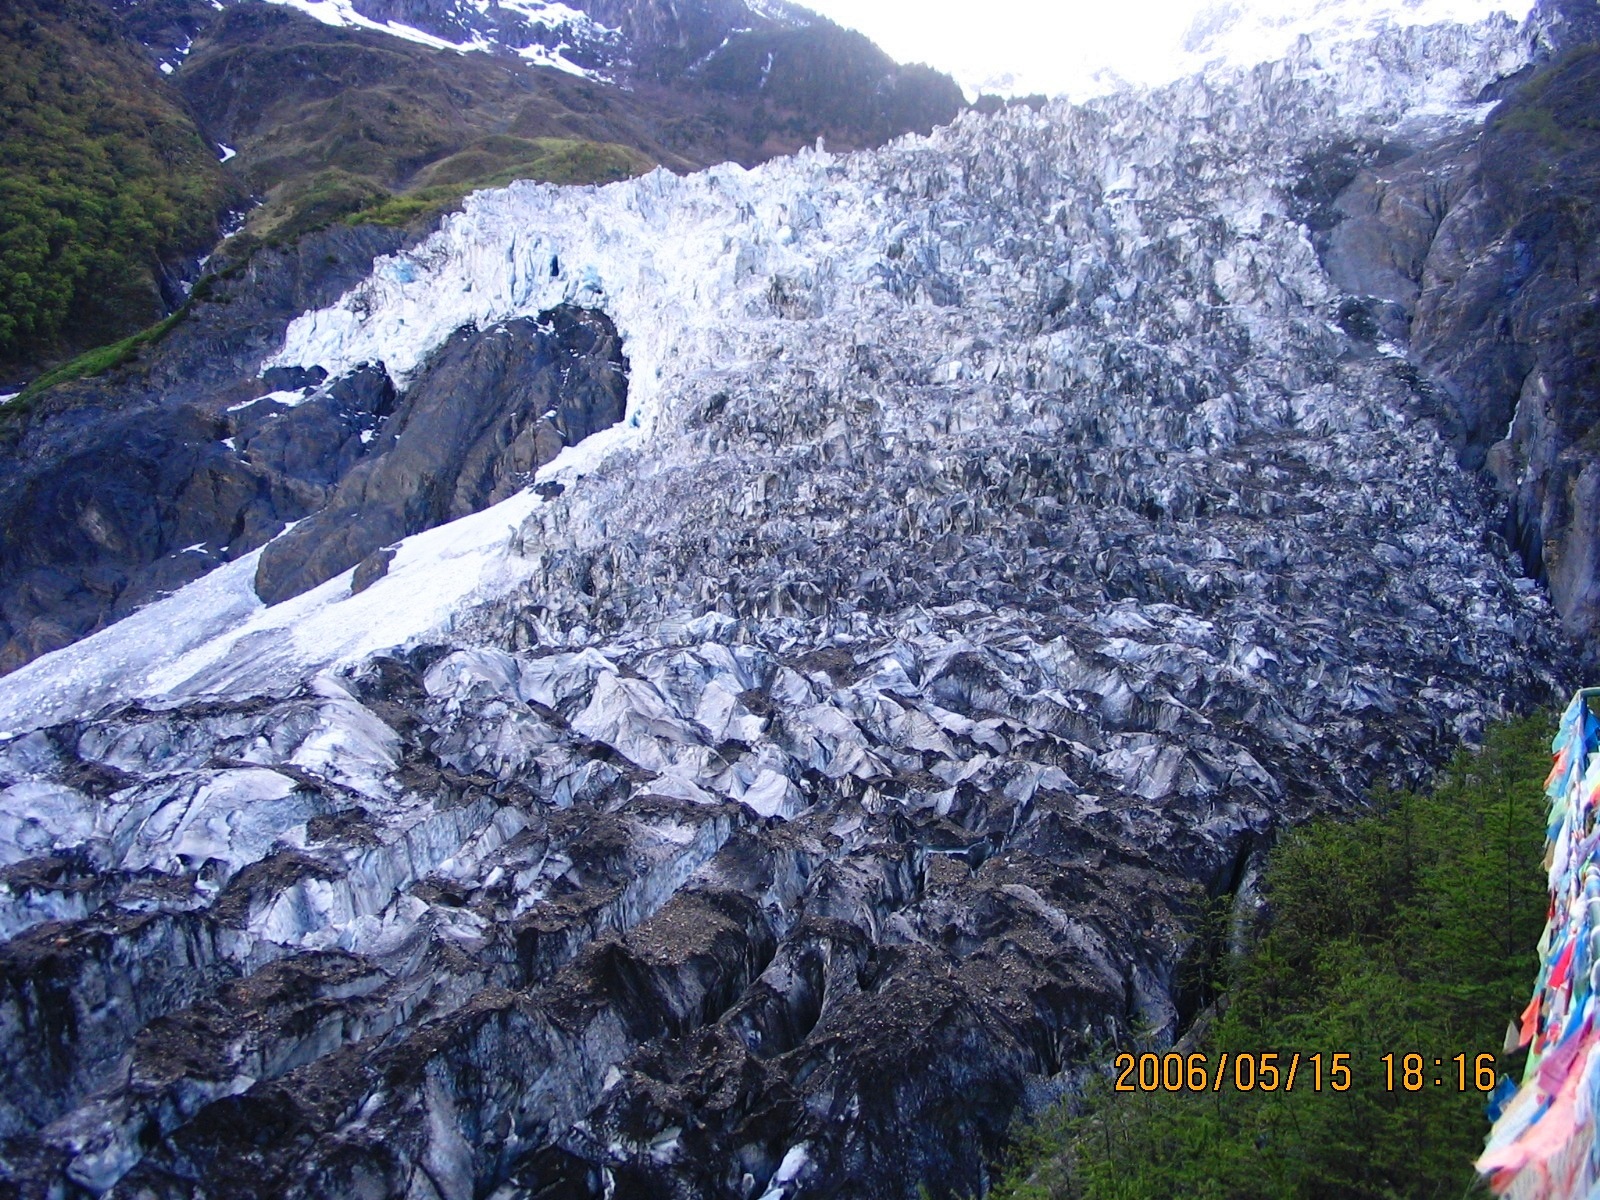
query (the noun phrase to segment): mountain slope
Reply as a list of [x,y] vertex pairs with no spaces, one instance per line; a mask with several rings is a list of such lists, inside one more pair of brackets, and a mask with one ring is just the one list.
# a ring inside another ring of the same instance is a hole
[[0,377],[21,362],[68,347],[103,343],[161,317],[177,294],[183,259],[207,249],[219,237],[218,216],[239,195],[179,101],[133,48],[123,44],[111,16],[89,0],[48,3],[19,0],[0,13],[0,282]]
[[[369,0],[228,0],[74,0],[67,8],[40,6],[42,27],[76,46],[76,58],[40,54],[21,24],[34,9],[24,4],[0,30],[0,43],[19,56],[11,75],[71,100],[45,131],[40,96],[15,90],[8,158],[11,183],[45,206],[26,223],[36,242],[53,220],[74,220],[74,244],[98,266],[44,245],[11,252],[0,373],[23,381],[64,356],[133,332],[178,308],[223,220],[249,194],[266,203],[250,216],[246,239],[225,244],[218,265],[236,263],[264,239],[283,244],[339,219],[403,221],[448,208],[470,189],[525,177],[558,182],[609,182],[661,165],[680,171],[731,159],[750,165],[825,137],[841,148],[866,146],[950,120],[964,105],[960,90],[945,77],[901,68],[873,48],[803,10],[751,9],[738,0],[671,5],[633,3],[596,9],[609,27],[561,5]],[[131,96],[158,119],[131,121],[127,105],[107,128],[130,153],[149,143],[163,158],[156,192],[150,152],[79,171],[70,196],[48,181],[56,156],[111,144],[61,132],[90,120],[95,96]],[[699,78],[734,41],[775,56],[783,97],[763,97],[764,79],[707,87]],[[788,62],[828,57],[843,38],[854,47],[848,70],[798,84]],[[109,196],[130,212],[105,215]]]
[[[730,159],[749,165],[825,138],[842,149],[873,145],[913,129],[925,132],[961,110],[961,95],[949,79],[908,74],[864,40],[826,23],[782,34],[782,45],[755,31],[734,34],[722,53],[662,83],[652,74],[628,91],[548,70],[533,70],[513,55],[444,52],[381,33],[317,24],[285,5],[243,4],[215,18],[175,79],[213,136],[240,151],[234,167],[269,204],[251,220],[251,235],[291,232],[362,207],[377,195],[449,184],[500,183],[531,157],[528,139],[553,138],[635,150],[632,156],[609,155],[582,177],[557,182],[606,182],[657,163],[679,171]],[[761,80],[730,77],[717,65],[735,50],[774,54],[775,90],[768,96]],[[841,64],[826,79],[810,78],[788,65],[820,59]],[[852,59],[833,53],[842,41],[854,51]],[[758,97],[754,112],[739,111],[746,101]]]

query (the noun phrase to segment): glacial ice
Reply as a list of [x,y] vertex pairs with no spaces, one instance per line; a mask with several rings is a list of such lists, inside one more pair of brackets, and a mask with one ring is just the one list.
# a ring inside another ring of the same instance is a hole
[[812,151],[788,161],[570,191],[525,184],[486,194],[330,308],[301,316],[271,364],[342,371],[380,360],[402,385],[456,330],[573,303],[604,308],[628,340],[630,420],[569,450],[503,504],[401,542],[386,576],[352,596],[348,574],[270,609],[255,599],[253,555],[0,682],[0,1119],[22,1177],[128,1197],[194,1176],[213,1194],[535,1195],[548,1186],[672,1196],[910,1196],[925,1177],[973,1190],[1018,1107],[1066,1088],[1093,1047],[1135,1029],[1176,1030],[1194,905],[1228,895],[1246,912],[1261,854],[1281,825],[1356,803],[1372,780],[1413,781],[1490,718],[1554,695],[1560,638],[1400,363],[1333,321],[1340,299],[1289,204],[1305,158],[1332,144],[1470,122],[1481,86],[1522,61],[1535,34],[1501,19],[1480,27],[1391,30],[1361,49],[1299,47],[1287,62],[1076,106],[1018,109],[847,158]]

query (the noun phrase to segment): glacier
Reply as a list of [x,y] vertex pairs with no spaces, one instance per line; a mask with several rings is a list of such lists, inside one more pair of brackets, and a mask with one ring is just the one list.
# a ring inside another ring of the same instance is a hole
[[1196,1004],[1183,983],[1199,908],[1221,897],[1248,920],[1263,855],[1286,824],[1358,806],[1372,782],[1413,783],[1488,721],[1557,695],[1566,648],[1549,604],[1501,539],[1497,501],[1455,463],[1432,396],[1403,357],[1348,330],[1296,198],[1317,157],[1346,144],[1419,146],[1472,129],[1486,88],[1537,52],[1541,29],[1501,16],[1478,25],[1392,26],[1361,42],[1301,40],[1285,60],[1101,98],[979,116],[875,150],[568,190],[526,183],[482,194],[329,307],[301,315],[264,368],[384,369],[403,390],[455,334],[569,306],[604,311],[627,343],[627,419],[567,449],[510,500],[397,543],[387,574],[358,592],[349,571],[272,608],[255,597],[253,554],[0,681],[0,1134],[22,1194],[70,1196],[906,1197],[921,1184],[977,1192],[1014,1116],[1069,1091],[1107,1040],[1177,1034]]

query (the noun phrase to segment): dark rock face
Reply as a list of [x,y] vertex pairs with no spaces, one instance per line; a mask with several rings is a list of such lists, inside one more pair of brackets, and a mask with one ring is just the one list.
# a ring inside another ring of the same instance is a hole
[[256,592],[270,604],[297,595],[353,566],[389,543],[488,507],[532,483],[534,472],[564,449],[622,420],[627,403],[627,362],[614,326],[602,313],[563,306],[538,319],[522,319],[483,330],[464,329],[441,350],[414,381],[370,458],[345,477],[325,508],[270,545],[263,553],[256,577]]
[[783,2],[753,6],[742,0],[711,0],[691,6],[664,0],[579,0],[576,6],[604,25],[621,30],[627,43],[638,48],[639,67],[659,76],[686,68],[716,50],[726,37],[740,30],[762,32],[803,27],[818,19],[815,15]]
[[1547,584],[1570,632],[1585,642],[1591,659],[1600,647],[1600,463],[1595,442],[1600,412],[1600,335],[1593,298],[1600,283],[1600,228],[1592,214],[1600,188],[1600,134],[1593,126],[1600,109],[1600,49],[1580,42],[1593,28],[1592,5],[1577,6],[1551,27],[1558,36],[1557,61],[1518,83],[1479,136],[1452,140],[1411,154],[1393,145],[1368,154],[1387,161],[1363,169],[1333,205],[1336,221],[1318,246],[1332,279],[1358,303],[1370,337],[1410,343],[1410,356],[1435,386],[1430,398],[1450,429],[1464,466],[1486,472],[1511,503],[1509,537],[1531,572]]
[[1600,47],[1572,51],[1531,81],[1498,111],[1486,130],[1460,198],[1442,225],[1429,261],[1413,337],[1419,361],[1452,383],[1467,432],[1469,466],[1482,462],[1513,504],[1513,538],[1530,569],[1545,580],[1571,631],[1587,640],[1593,657],[1600,628],[1600,460],[1595,442],[1600,420],[1600,327],[1594,300],[1600,281],[1600,223],[1593,214],[1600,191],[1600,134],[1593,125],[1600,108]]
[[376,254],[397,248],[402,239],[395,231],[338,226],[289,249],[260,252],[169,336],[144,372],[68,385],[47,396],[26,427],[5,426],[7,468],[0,494],[0,672],[14,669],[257,547],[325,502],[330,488],[366,453],[371,436],[393,405],[393,389],[381,371],[353,374],[293,410],[272,403],[235,408],[266,390],[255,377],[261,360],[279,346],[289,320],[309,304],[326,303],[368,271]]

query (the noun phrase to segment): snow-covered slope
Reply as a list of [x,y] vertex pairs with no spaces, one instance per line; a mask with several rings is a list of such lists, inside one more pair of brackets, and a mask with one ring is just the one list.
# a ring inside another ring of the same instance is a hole
[[[431,239],[388,259],[340,302],[297,319],[274,363],[343,373],[380,360],[403,386],[450,336],[568,303],[605,309],[627,341],[630,417],[544,469],[542,489],[403,543],[386,577],[358,593],[349,574],[272,610],[252,600],[245,561],[0,681],[0,859],[0,1126],[19,1177],[116,1196],[445,1196],[906,1197],[929,1179],[972,1193],[1018,1107],[1057,1092],[1107,1039],[1177,1028],[1187,920],[1206,895],[1248,902],[1260,857],[1280,825],[1357,802],[1373,779],[1412,780],[1495,715],[1548,699],[1561,652],[1548,602],[1518,571],[1482,489],[1459,469],[1414,372],[1352,329],[1293,204],[1310,162],[1342,145],[1433,137],[1472,121],[1482,86],[1525,61],[1530,33],[1506,19],[1480,26],[1394,29],[1361,46],[1299,45],[1288,61],[1075,106],[1018,109],[847,158],[827,154],[582,190],[523,185],[476,196]],[[55,1012],[60,1037],[29,1038]]]
[[445,16],[449,25],[457,26],[455,39],[427,31],[397,19],[374,19],[361,11],[360,0],[268,0],[294,8],[330,26],[371,29],[426,46],[465,53],[510,50],[535,65],[552,67],[587,78],[607,79],[605,72],[573,62],[568,56],[575,48],[582,49],[584,58],[593,62],[597,53],[616,53],[621,33],[592,19],[588,14],[553,0],[459,0]]
[[729,35],[759,27],[775,29],[804,27],[812,17],[805,11],[783,3],[752,3],[745,0],[715,0],[685,5],[659,0],[580,0],[573,6],[557,0],[268,0],[296,9],[330,26],[370,29],[434,48],[467,53],[511,53],[535,65],[552,67],[584,77],[611,82],[625,80],[629,69],[659,53],[699,43],[712,50]]

